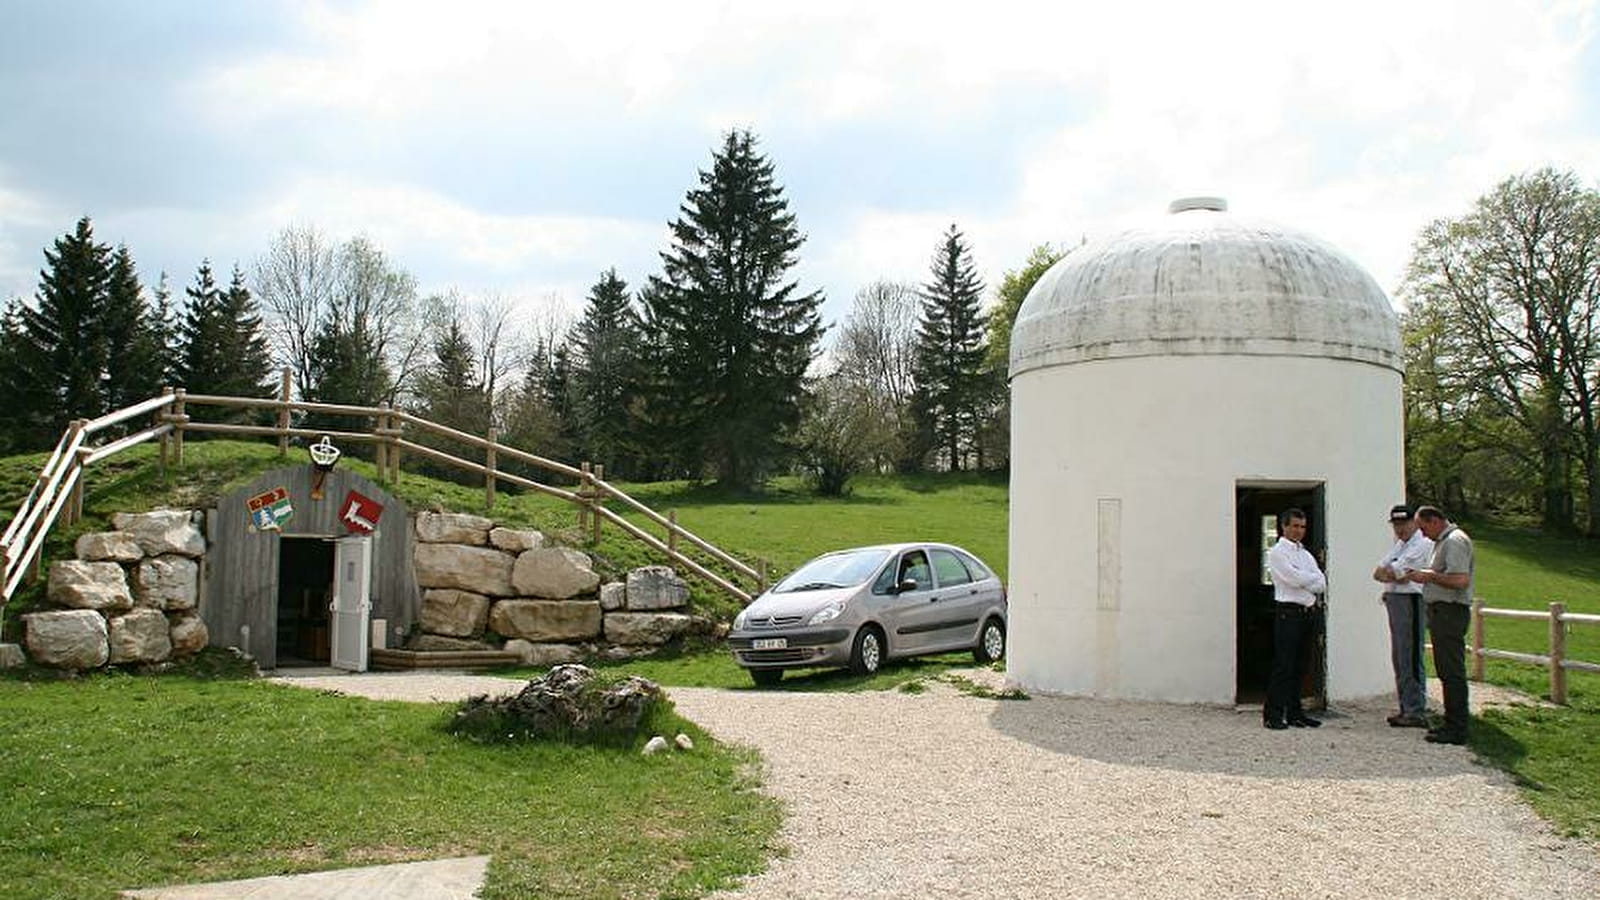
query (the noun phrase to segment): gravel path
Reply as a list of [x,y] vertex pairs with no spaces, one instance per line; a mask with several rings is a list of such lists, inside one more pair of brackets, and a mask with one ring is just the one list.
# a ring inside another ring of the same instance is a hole
[[[924,693],[811,694],[671,688],[678,710],[722,739],[757,747],[767,759],[766,787],[790,807],[782,835],[790,853],[724,898],[991,897],[1363,897],[1600,898],[1600,855],[1593,844],[1559,838],[1520,799],[1505,776],[1475,764],[1465,748],[1427,745],[1416,730],[1387,728],[1384,707],[1341,706],[1320,729],[1271,732],[1260,727],[1258,711],[1044,697],[1018,702],[976,698],[939,683]],[[293,679],[296,683],[394,699],[452,699],[498,687],[494,678],[429,674]],[[374,694],[356,685],[376,678]]]

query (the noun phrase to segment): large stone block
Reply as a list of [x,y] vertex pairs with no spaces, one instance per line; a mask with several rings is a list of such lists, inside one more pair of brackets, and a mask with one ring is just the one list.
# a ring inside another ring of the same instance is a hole
[[689,589],[687,584],[670,566],[642,566],[629,572],[626,578],[626,607],[630,610],[676,609],[684,606],[688,603]]
[[138,561],[144,557],[143,549],[132,535],[121,531],[86,533],[79,536],[75,544],[75,554],[79,559],[89,561],[108,561],[121,563]]
[[138,543],[147,556],[174,554],[197,558],[205,553],[205,540],[195,521],[197,515],[186,510],[163,509],[139,514],[120,513],[113,515],[113,525],[117,530],[130,534]]
[[423,631],[441,635],[466,637],[481,633],[486,625],[490,604],[488,597],[480,594],[454,589],[432,589],[424,591],[420,615],[420,623]]
[[519,530],[496,527],[489,532],[489,543],[499,549],[518,553],[531,549],[543,547],[545,543],[545,537],[541,532],[534,530]]
[[503,636],[521,638],[537,643],[592,639],[601,633],[602,615],[598,601],[570,601],[527,599],[499,601],[491,609],[489,627]]
[[493,526],[492,520],[483,517],[465,514],[423,511],[418,514],[416,520],[417,540],[428,543],[450,543],[482,546],[487,543],[490,530]]
[[99,613],[92,610],[70,610],[26,614],[22,616],[26,630],[25,642],[28,654],[36,662],[42,665],[75,670],[91,669],[104,665],[109,655],[107,622]]
[[611,582],[602,585],[599,590],[599,601],[604,611],[609,612],[624,609],[626,602],[626,585],[622,582]]
[[171,554],[142,560],[133,570],[133,593],[138,606],[170,610],[189,610],[197,607],[199,564],[191,558]]
[[53,605],[90,610],[118,610],[132,608],[133,600],[122,566],[114,562],[102,561],[60,560],[51,565],[47,583],[47,597]]
[[615,644],[628,645],[658,645],[663,644],[690,631],[694,623],[694,617],[679,613],[637,613],[619,612],[607,614],[604,618],[603,632],[606,640]]
[[159,662],[170,658],[172,650],[169,625],[164,614],[160,610],[142,607],[109,619],[109,663],[114,664],[151,662]]
[[512,555],[491,548],[448,544],[419,543],[415,549],[415,570],[419,586],[423,588],[452,588],[495,597],[507,597],[518,594],[512,583],[512,572],[515,559]]
[[556,665],[582,662],[584,652],[579,646],[555,643],[534,643],[525,639],[515,638],[506,642],[503,649],[521,655],[523,664],[532,667],[551,667]]
[[595,590],[599,583],[599,576],[593,571],[591,558],[582,552],[568,548],[552,547],[528,550],[517,556],[512,578],[517,593],[522,596],[542,598],[564,599]]
[[7,669],[19,668],[25,665],[26,657],[20,645],[9,643],[0,643],[0,670]]
[[192,655],[205,648],[209,643],[209,631],[203,620],[198,615],[182,614],[170,620],[170,640],[173,657]]

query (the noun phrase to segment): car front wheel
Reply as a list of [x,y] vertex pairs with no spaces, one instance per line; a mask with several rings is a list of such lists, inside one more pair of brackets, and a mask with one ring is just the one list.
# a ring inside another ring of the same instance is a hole
[[871,675],[876,673],[882,664],[884,651],[881,633],[874,626],[865,626],[857,633],[853,646],[850,661],[850,671],[857,675]]
[[984,664],[991,663],[1000,659],[1004,656],[1006,640],[1003,624],[997,619],[991,618],[985,622],[980,632],[978,642],[973,650],[973,656],[978,663]]
[[780,683],[783,676],[783,669],[765,669],[758,668],[748,670],[755,684],[762,687],[776,685]]

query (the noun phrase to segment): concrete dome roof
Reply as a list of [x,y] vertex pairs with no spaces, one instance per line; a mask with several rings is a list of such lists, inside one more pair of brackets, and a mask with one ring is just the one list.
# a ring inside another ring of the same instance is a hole
[[1325,241],[1275,224],[1231,215],[1218,197],[1175,200],[1163,221],[1075,249],[1042,276],[1021,305],[1012,334],[1010,374],[1099,359],[1180,355],[1291,355],[1353,360],[1401,370],[1401,345],[1397,318],[1386,294],[1362,267]]

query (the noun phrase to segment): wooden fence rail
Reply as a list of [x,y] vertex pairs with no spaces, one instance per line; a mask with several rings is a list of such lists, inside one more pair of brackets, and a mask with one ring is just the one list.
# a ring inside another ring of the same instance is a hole
[[[1568,658],[1566,651],[1566,635],[1568,627],[1575,624],[1600,625],[1600,615],[1567,612],[1565,603],[1551,602],[1547,611],[1494,608],[1483,606],[1481,599],[1475,599],[1472,607],[1471,638],[1472,680],[1483,681],[1486,658],[1500,659],[1548,668],[1550,684],[1550,700],[1564,706],[1567,702],[1566,672],[1570,670],[1600,673],[1600,663]],[[1548,622],[1548,655],[1532,654],[1485,647],[1485,619],[1490,617],[1516,620]]]
[[[145,441],[161,441],[160,465],[183,464],[185,431],[277,438],[280,454],[287,454],[290,437],[317,438],[325,435],[337,441],[374,444],[380,481],[399,482],[401,455],[407,453],[484,477],[485,508],[493,508],[499,482],[525,488],[571,503],[577,508],[579,534],[598,543],[603,520],[745,604],[753,594],[736,582],[746,578],[757,592],[765,587],[765,565],[748,565],[679,525],[674,514],[661,515],[603,479],[604,466],[586,463],[575,467],[499,442],[492,430],[486,438],[441,425],[385,405],[376,407],[297,401],[290,397],[290,380],[285,373],[279,398],[250,398],[188,393],[181,387],[90,421],[74,421],[63,435],[0,540],[4,573],[0,580],[0,606],[7,602],[26,577],[36,578],[44,540],[56,520],[76,521],[82,510],[82,469]],[[274,425],[193,421],[188,414],[189,405],[276,412]],[[152,413],[155,420],[150,426],[100,446],[86,446],[89,435]],[[508,460],[577,481],[576,491],[550,485],[503,469]],[[353,417],[357,423],[348,430],[296,427],[295,416],[309,413]],[[455,442],[483,454],[483,462],[473,461],[406,437],[408,427],[415,435],[425,434]],[[666,531],[660,538],[603,506],[607,500],[616,501]],[[710,557],[709,564],[693,559],[678,547],[682,540]],[[732,576],[720,575],[711,565],[727,567]]]

